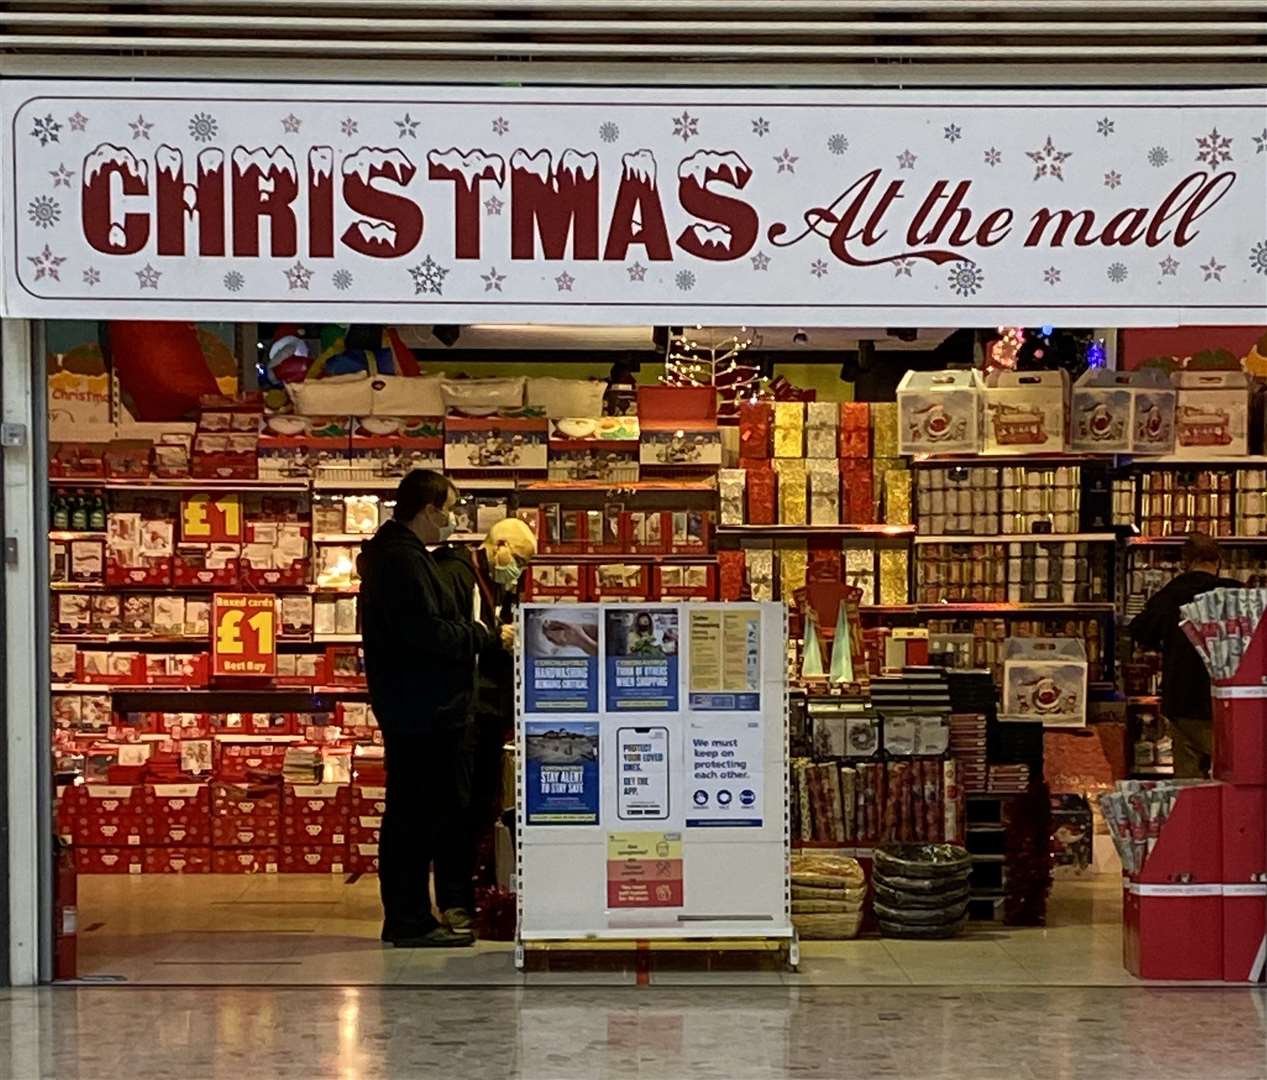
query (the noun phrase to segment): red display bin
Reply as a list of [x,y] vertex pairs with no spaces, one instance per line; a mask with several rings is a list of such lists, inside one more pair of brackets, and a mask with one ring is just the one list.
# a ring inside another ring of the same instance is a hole
[[1235,785],[1267,785],[1267,686],[1217,685],[1212,690],[1213,747],[1212,772],[1216,779]]
[[[286,784],[283,795],[281,835],[283,846],[304,847],[343,847],[347,842],[351,795],[350,786],[345,784],[313,785]],[[287,862],[283,850],[283,863]]]
[[145,787],[142,799],[144,843],[148,846],[161,847],[193,848],[207,846],[211,844],[211,813],[210,790],[207,784],[150,784]]
[[68,787],[63,794],[59,814],[76,847],[138,847],[142,845],[144,812],[141,787],[128,785],[76,784]]
[[145,849],[144,866],[144,873],[207,874],[212,873],[213,861],[213,850],[208,846],[196,847],[154,847]]
[[75,848],[76,871],[80,874],[142,874],[145,868],[145,850],[139,847],[81,847]]
[[280,851],[278,847],[261,848],[218,848],[212,850],[212,872],[218,874],[233,874],[278,873],[280,868]]
[[1267,787],[1223,785],[1221,789],[1222,803],[1224,980],[1256,982],[1262,979],[1267,958]]
[[281,820],[281,787],[216,783],[212,787],[211,843],[216,848],[276,847],[280,842]]
[[375,843],[350,844],[349,851],[349,864],[351,872],[357,874],[378,873],[379,845]]
[[1173,980],[1222,980],[1224,972],[1222,821],[1222,787],[1211,784],[1181,789],[1154,848],[1138,875],[1126,883],[1123,914],[1124,965],[1134,975],[1141,978]]
[[348,872],[348,849],[346,845],[296,845],[284,844],[280,850],[280,870],[284,873],[329,873],[340,874]]

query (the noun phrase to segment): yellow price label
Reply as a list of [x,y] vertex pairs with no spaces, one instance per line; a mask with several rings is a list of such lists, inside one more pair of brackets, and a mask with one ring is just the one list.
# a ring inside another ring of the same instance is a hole
[[206,493],[197,493],[186,496],[182,501],[181,514],[182,540],[212,543],[241,541],[243,533],[243,522],[240,498],[235,492],[216,495]]

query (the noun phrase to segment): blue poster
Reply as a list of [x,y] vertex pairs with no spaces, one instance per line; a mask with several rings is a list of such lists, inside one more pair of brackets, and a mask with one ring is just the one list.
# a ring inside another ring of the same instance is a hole
[[608,712],[643,712],[674,711],[678,709],[679,622],[677,609],[623,607],[619,610],[605,611],[606,706]]
[[525,613],[524,670],[524,712],[598,712],[598,659],[599,641],[597,609],[559,605],[546,608],[530,608]]
[[530,721],[525,723],[526,756],[525,803],[527,825],[595,825],[599,823],[599,723],[592,721]]

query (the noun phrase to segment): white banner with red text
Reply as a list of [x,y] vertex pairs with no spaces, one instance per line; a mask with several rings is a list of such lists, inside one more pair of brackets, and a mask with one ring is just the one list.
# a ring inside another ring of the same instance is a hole
[[615,324],[700,322],[799,325],[1140,325],[1248,323],[1267,317],[1267,91],[1131,92],[806,91],[595,88],[579,89],[5,81],[3,312],[31,317]]

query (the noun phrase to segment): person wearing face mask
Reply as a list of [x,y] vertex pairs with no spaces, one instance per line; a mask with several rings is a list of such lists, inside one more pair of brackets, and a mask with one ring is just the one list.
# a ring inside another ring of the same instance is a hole
[[[461,602],[470,605],[476,619],[493,634],[499,635],[503,626],[514,625],[522,575],[537,553],[536,535],[522,520],[507,517],[491,526],[481,547],[473,552],[452,550],[452,557],[438,560]],[[510,651],[494,646],[484,649],[479,658],[476,698],[472,718],[472,790],[469,841],[473,852],[488,839],[500,807],[502,749],[514,732],[515,684],[514,658]]]
[[[471,605],[460,603],[427,546],[443,543],[452,532],[452,508],[457,499],[456,487],[441,474],[417,469],[401,479],[392,516],[363,547],[358,559],[363,650],[370,698],[384,738],[387,786],[379,849],[380,890],[384,911],[383,940],[399,947],[449,947],[470,945],[469,917],[443,925],[431,914],[429,870],[435,864],[437,900],[441,912],[468,912],[473,907],[470,848],[464,837],[470,797],[469,719],[473,707],[477,658],[487,649],[499,646],[499,634],[474,618]],[[513,646],[513,630],[501,639]]]

